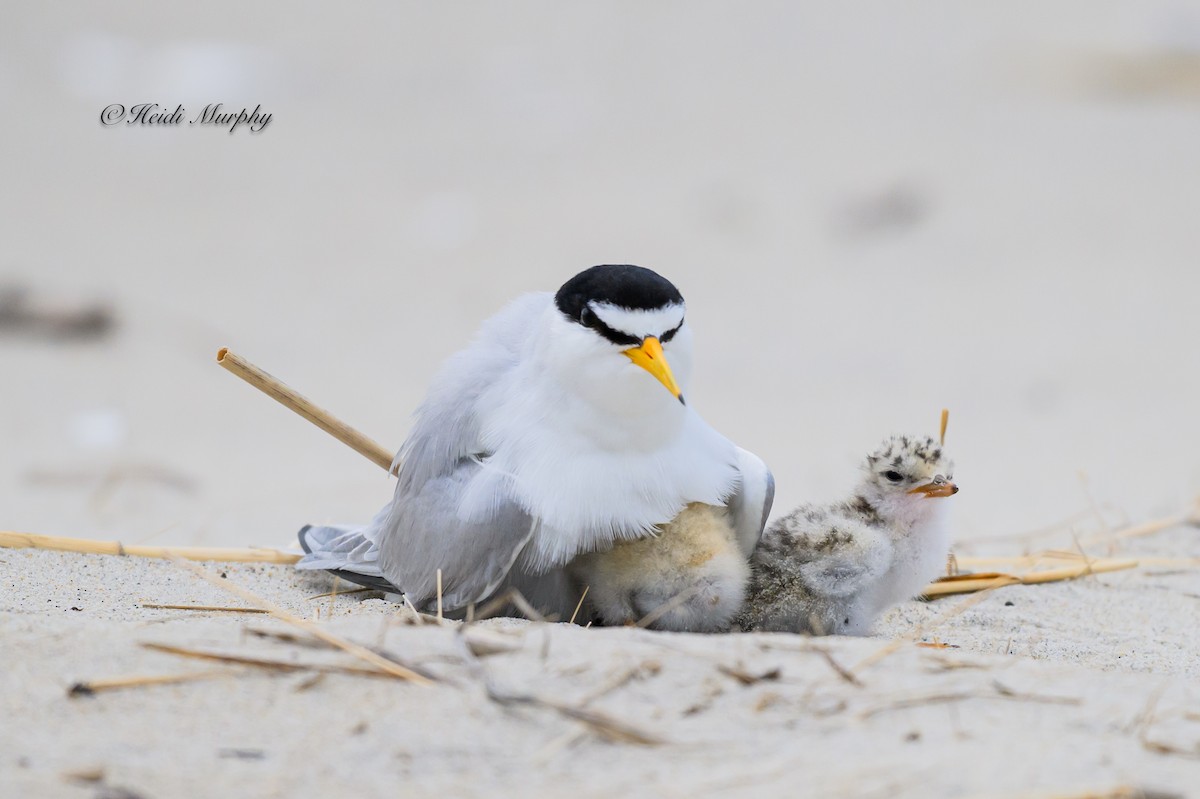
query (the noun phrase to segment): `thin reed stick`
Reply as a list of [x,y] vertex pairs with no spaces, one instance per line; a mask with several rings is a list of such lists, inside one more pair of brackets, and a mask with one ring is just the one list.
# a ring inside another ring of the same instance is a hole
[[129,688],[144,687],[156,685],[174,684],[231,675],[228,670],[222,669],[180,674],[162,675],[134,676],[96,680],[75,683],[68,691],[70,697],[88,696],[105,691]]
[[921,595],[928,599],[944,596],[969,593],[1016,584],[1029,585],[1074,579],[1092,574],[1102,573],[1135,568],[1139,562],[1135,560],[1120,560],[1098,559],[1084,562],[1078,565],[1030,572],[1023,575],[997,574],[965,575],[937,581],[926,587]]
[[637,622],[634,626],[645,629],[692,598],[700,589],[695,585],[680,592],[669,600],[653,610]]
[[443,600],[442,577],[442,571],[439,567],[436,572],[437,611],[436,616],[439,623],[443,621]]
[[335,575],[334,577],[333,590],[330,592],[329,603],[327,614],[327,618],[331,619],[334,615],[336,598],[338,594],[338,590],[341,580],[340,576]]
[[149,650],[181,657],[204,660],[281,672],[310,671],[388,678],[393,676],[378,669],[353,666],[297,663],[299,662],[217,653],[170,645],[144,642],[140,646]]
[[569,621],[569,624],[574,624],[577,616],[590,589],[590,585],[586,585],[582,593],[580,599],[575,608]]
[[117,555],[170,559],[178,558],[183,560],[292,564],[299,560],[299,555],[272,549],[253,548],[181,547],[172,546],[126,545],[118,541],[102,541],[8,531],[0,531],[0,548],[29,548],[90,554]]
[[337,596],[344,596],[362,593],[371,592],[382,593],[381,589],[367,587],[342,591],[332,591],[311,596],[307,598],[309,601],[323,598]]
[[433,684],[433,679],[369,649],[332,633],[315,623],[294,616],[253,593],[227,580],[220,580],[194,564],[176,559],[177,564],[209,583],[268,610],[270,615],[348,653],[353,656],[395,677],[424,685]]
[[182,610],[204,612],[230,612],[241,613],[264,614],[269,612],[261,608],[194,605],[143,603],[141,607],[149,609],[157,609]]
[[394,454],[375,441],[341,421],[263,370],[226,348],[220,348],[215,359],[220,366],[266,394],[386,470],[391,470]]

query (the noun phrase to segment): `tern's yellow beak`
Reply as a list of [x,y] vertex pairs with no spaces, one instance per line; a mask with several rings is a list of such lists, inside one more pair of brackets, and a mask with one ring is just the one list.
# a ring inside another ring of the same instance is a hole
[[953,482],[943,481],[945,482],[934,482],[914,488],[907,493],[913,494],[922,494],[929,498],[948,497],[957,493],[959,489]]
[[656,379],[674,396],[679,400],[681,404],[685,404],[681,391],[674,378],[664,355],[661,344],[658,338],[652,336],[644,339],[641,345],[624,351],[625,355],[631,359],[633,363],[649,372]]

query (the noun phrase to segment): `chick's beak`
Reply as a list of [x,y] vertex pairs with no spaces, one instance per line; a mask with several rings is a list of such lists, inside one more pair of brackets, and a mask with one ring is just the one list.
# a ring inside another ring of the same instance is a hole
[[948,497],[957,493],[959,489],[953,482],[942,480],[938,480],[925,485],[919,486],[909,491],[910,494],[922,494],[927,497],[933,498],[940,497]]
[[633,363],[649,372],[656,379],[682,404],[686,404],[663,353],[662,347],[658,338],[652,336],[644,339],[641,345],[624,351],[624,353]]

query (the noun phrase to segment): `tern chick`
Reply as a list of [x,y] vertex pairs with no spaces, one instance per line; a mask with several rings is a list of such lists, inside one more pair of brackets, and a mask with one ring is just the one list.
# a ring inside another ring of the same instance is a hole
[[950,545],[944,498],[957,493],[952,464],[937,441],[929,437],[892,436],[864,460],[864,474],[851,499],[825,506],[804,505],[774,522],[764,534],[751,560],[752,573],[747,606],[738,621],[744,630],[803,632],[819,635],[831,634],[866,635],[877,616],[895,603],[917,596],[925,585],[939,575]]
[[650,618],[647,628],[696,632],[727,632],[744,601],[750,569],[739,543],[728,508],[692,502],[669,523],[658,528],[656,535],[640,539],[620,542],[607,551],[590,553],[577,558],[571,565],[572,576],[580,587],[588,587],[587,599],[597,618],[607,625],[631,624]]

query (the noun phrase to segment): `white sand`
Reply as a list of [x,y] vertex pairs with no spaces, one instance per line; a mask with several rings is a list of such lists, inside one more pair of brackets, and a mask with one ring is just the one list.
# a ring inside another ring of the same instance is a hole
[[[687,635],[498,620],[483,623],[493,634],[511,636],[514,649],[482,660],[495,690],[595,710],[663,741],[654,746],[606,741],[594,731],[547,708],[502,708],[484,696],[483,677],[465,662],[453,627],[410,626],[392,604],[373,598],[306,599],[329,588],[331,579],[278,566],[211,564],[208,569],[306,619],[319,609],[324,628],[428,669],[442,681],[427,688],[378,678],[333,674],[310,686],[312,672],[277,674],[221,665],[215,678],[179,685],[129,688],[73,699],[67,690],[78,681],[202,671],[213,665],[143,649],[146,641],[306,664],[355,664],[348,656],[253,637],[246,629],[285,629],[279,621],[239,614],[143,609],[141,603],[246,606],[245,601],[210,585],[173,563],[141,559],[0,550],[0,633],[7,661],[0,687],[0,795],[87,795],[87,789],[70,787],[64,775],[101,770],[104,786],[130,789],[140,796],[493,795],[660,795],[1041,796],[1134,786],[1191,796],[1200,782],[1200,596],[1194,570],[1162,565],[1057,584],[1003,588],[956,616],[964,597],[903,605],[883,618],[873,639],[810,639],[788,635]],[[1181,528],[1133,542],[1128,552],[1159,558],[1200,558],[1200,533]],[[951,648],[903,647],[857,672],[861,687],[843,681],[815,648],[849,669],[896,639],[914,637]],[[721,668],[779,677],[744,686]]]
[[[550,289],[591,263],[632,261],[659,269],[681,286],[698,339],[690,399],[715,426],[768,461],[778,480],[777,510],[833,498],[852,484],[857,460],[887,433],[932,431],[941,406],[952,408],[949,441],[963,492],[953,499],[961,551],[1005,553],[1074,545],[1068,526],[1050,538],[994,540],[1098,507],[1108,525],[1177,512],[1200,488],[1197,346],[1200,12],[1179,0],[1094,4],[557,4],[289,6],[219,2],[168,10],[123,0],[64,11],[49,4],[13,3],[0,27],[0,283],[18,281],[49,302],[108,297],[120,323],[113,338],[74,346],[0,332],[0,528],[135,542],[288,546],[303,522],[367,520],[391,493],[383,472],[253,392],[211,363],[217,348],[229,345],[393,448],[432,373],[484,317],[520,290]],[[257,675],[66,699],[74,681],[210,668],[138,647],[156,640],[306,661],[329,655],[245,637],[241,630],[270,620],[139,609],[139,602],[233,602],[166,563],[0,550],[0,796],[103,796],[105,787],[66,784],[63,772],[103,766],[106,784],[146,797],[361,793],[365,795],[640,794],[1008,796],[1137,785],[1197,793],[1199,574],[1193,564],[1161,564],[1070,584],[1006,589],[926,633],[961,649],[905,649],[862,673],[863,689],[844,684],[799,638],[699,637],[515,626],[522,650],[486,661],[502,688],[573,702],[645,661],[661,668],[594,700],[596,708],[647,727],[669,743],[653,748],[603,743],[590,734],[562,748],[578,725],[546,710],[499,710],[456,657],[450,630],[389,626],[386,645],[456,682],[428,689],[336,674],[301,692],[306,675]],[[101,127],[97,115],[109,103],[207,104],[262,105],[276,117],[263,134]],[[280,567],[228,567],[228,578],[301,613],[327,583]],[[820,642],[849,665],[963,600],[896,609],[871,640]],[[376,642],[391,608],[343,597],[328,628]],[[1090,553],[1200,557],[1194,528]],[[780,666],[781,680],[743,687],[716,668],[737,663],[756,673]],[[950,693],[973,697],[862,716],[910,697]],[[996,698],[996,681],[1014,692],[1079,699],[1075,706]],[[1190,751],[1193,759],[1150,751],[1144,736]],[[1102,531],[1091,513],[1074,522],[1078,539]],[[1138,726],[1157,695],[1153,724]]]

